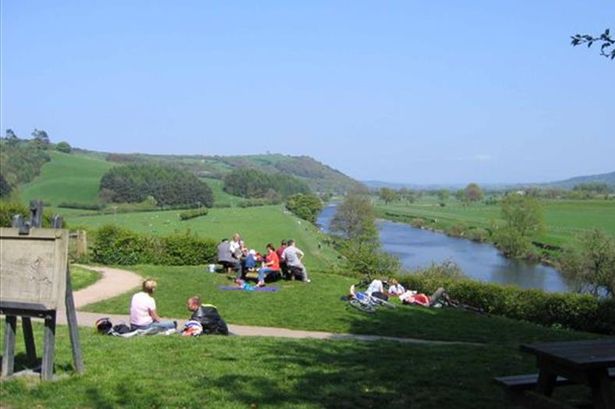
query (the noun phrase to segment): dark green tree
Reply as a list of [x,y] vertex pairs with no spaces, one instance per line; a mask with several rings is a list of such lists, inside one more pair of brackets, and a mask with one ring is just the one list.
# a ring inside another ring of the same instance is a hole
[[72,151],[72,147],[67,142],[63,141],[61,142],[59,142],[56,146],[56,150],[60,152],[67,153],[71,153]]
[[542,208],[537,199],[523,195],[514,193],[506,196],[501,202],[501,213],[506,225],[496,231],[495,238],[499,248],[507,255],[511,257],[521,257],[527,254],[531,246],[531,237],[542,232],[544,228],[544,218]]
[[615,238],[606,234],[603,230],[595,229],[580,236],[573,245],[566,248],[561,260],[562,272],[569,282],[573,284],[579,292],[586,292],[596,296],[602,293],[611,297],[615,294]]
[[286,204],[286,208],[295,214],[299,217],[312,223],[315,223],[317,217],[323,207],[323,204],[320,198],[313,194],[309,193],[307,194],[298,194],[290,196],[287,200]]

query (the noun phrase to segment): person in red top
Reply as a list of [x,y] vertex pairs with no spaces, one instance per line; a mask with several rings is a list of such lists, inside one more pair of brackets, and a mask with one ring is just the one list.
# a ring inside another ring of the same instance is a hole
[[287,265],[283,259],[282,255],[287,246],[287,241],[282,239],[280,247],[279,246],[276,250],[276,254],[277,254],[280,261],[280,270],[285,279],[289,278],[288,277]]
[[280,273],[280,261],[273,244],[269,243],[267,247],[268,254],[267,252],[263,266],[258,273],[258,281],[257,286],[261,287],[265,286],[265,277],[272,273]]

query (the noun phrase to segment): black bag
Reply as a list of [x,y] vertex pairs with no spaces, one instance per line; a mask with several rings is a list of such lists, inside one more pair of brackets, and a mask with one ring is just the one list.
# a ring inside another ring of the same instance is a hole
[[125,334],[129,332],[131,332],[130,327],[127,325],[122,323],[114,326],[113,327],[113,332],[117,333],[118,334]]
[[109,318],[107,317],[106,317],[98,319],[95,323],[95,326],[98,333],[103,334],[107,334],[111,331],[113,326]]

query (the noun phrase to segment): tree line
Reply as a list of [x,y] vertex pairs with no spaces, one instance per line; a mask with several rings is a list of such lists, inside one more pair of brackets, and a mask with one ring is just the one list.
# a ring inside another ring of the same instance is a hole
[[247,168],[240,168],[234,170],[223,177],[223,190],[228,193],[233,195],[251,199],[264,198],[274,200],[280,200],[288,197],[294,194],[305,194],[310,192],[309,186],[301,180],[295,177],[281,173],[266,173],[255,169]]
[[134,164],[114,167],[104,174],[100,182],[99,194],[102,202],[129,203],[142,202],[149,197],[153,198],[158,206],[186,205],[212,207],[214,200],[213,193],[210,187],[204,182],[198,179],[194,174],[171,167],[155,164]]

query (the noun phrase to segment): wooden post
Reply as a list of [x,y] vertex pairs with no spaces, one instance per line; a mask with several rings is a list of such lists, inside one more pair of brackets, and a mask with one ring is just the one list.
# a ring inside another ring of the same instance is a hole
[[4,350],[2,361],[2,366],[1,373],[2,377],[7,377],[13,374],[14,368],[15,341],[16,329],[16,316],[6,316],[5,323]]
[[78,232],[77,230],[76,247],[76,255],[78,258],[87,255],[87,232],[84,230],[79,230]]
[[36,353],[36,348],[34,339],[33,334],[32,326],[30,317],[22,316],[22,326],[27,357],[28,363],[35,366],[37,358]]
[[84,364],[80,346],[77,321],[72,288],[70,270],[67,265],[67,271],[66,278],[67,276],[65,303],[66,312],[70,338],[72,349],[73,363],[76,371],[81,375],[84,371]]
[[53,376],[55,348],[56,310],[51,310],[45,319],[44,336],[44,347],[41,370],[41,380],[51,380]]

